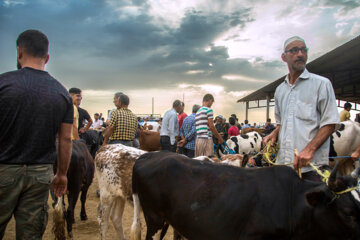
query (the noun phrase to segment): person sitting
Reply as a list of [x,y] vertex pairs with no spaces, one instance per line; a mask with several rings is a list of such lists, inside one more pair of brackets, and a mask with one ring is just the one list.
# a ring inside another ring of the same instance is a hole
[[230,117],[229,120],[230,126],[231,126],[228,131],[228,138],[232,137],[233,136],[238,136],[239,134],[239,129],[235,126],[236,122],[236,120],[232,117]]
[[340,120],[341,122],[345,121],[350,120],[350,112],[352,105],[348,102],[347,101],[344,105],[344,111],[343,109],[340,113]]
[[264,129],[267,130],[273,130],[275,128],[273,124],[272,125],[271,120],[272,119],[268,118],[264,126]]

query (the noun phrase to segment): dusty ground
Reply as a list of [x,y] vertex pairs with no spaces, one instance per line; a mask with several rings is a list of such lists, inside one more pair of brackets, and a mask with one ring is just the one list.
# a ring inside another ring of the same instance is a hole
[[[75,223],[73,226],[73,234],[74,240],[91,240],[100,239],[100,234],[99,225],[97,221],[97,207],[100,199],[96,197],[96,190],[98,187],[96,176],[95,175],[94,181],[90,187],[88,194],[86,205],[86,209],[88,217],[88,221],[80,221],[80,203],[79,199],[75,210]],[[130,240],[130,228],[132,223],[133,213],[133,207],[126,203],[123,218],[123,225],[126,238]],[[15,223],[13,218],[9,223],[6,230],[3,240],[11,240],[15,239]],[[47,227],[43,239],[47,240],[54,239],[54,237],[51,232],[53,224],[52,218],[53,210],[51,206],[49,211],[49,219]],[[107,235],[107,239],[118,239],[118,238],[110,219],[109,220],[109,229]],[[142,239],[145,239],[146,228],[145,221],[142,215]],[[169,228],[168,232],[164,239],[167,240],[173,240],[173,230]],[[49,200],[49,207],[51,204],[52,200]]]

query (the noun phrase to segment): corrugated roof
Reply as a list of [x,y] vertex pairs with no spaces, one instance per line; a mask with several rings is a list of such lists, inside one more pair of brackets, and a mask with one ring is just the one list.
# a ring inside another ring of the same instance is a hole
[[[311,72],[328,78],[332,82],[337,100],[340,100],[352,102],[360,104],[360,34],[359,36],[316,59],[306,65],[306,68]],[[269,94],[270,98],[274,97],[275,90],[278,85],[281,84],[285,77],[285,75],[277,80],[254,92],[238,100],[237,102],[241,102],[261,100],[266,100],[266,96]]]

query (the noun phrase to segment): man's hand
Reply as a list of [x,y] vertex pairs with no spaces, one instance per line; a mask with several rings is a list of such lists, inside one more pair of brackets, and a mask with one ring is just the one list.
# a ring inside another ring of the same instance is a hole
[[79,132],[82,134],[86,132],[85,128],[80,128]]
[[273,146],[273,145],[276,141],[277,140],[277,136],[274,135],[276,134],[269,134],[268,136],[264,137],[263,142],[263,146],[266,146],[269,141],[271,142],[271,146]]
[[224,142],[223,138],[219,138],[218,141],[218,142],[220,145],[224,143]]
[[181,147],[182,147],[187,143],[186,139],[182,139],[182,140],[178,142],[178,146]]
[[313,157],[315,152],[306,148],[300,153],[301,154],[296,155],[294,161],[293,166],[296,171],[302,167],[307,166],[309,165],[312,160]]
[[359,150],[355,151],[351,156],[351,158],[355,161],[357,161],[360,157],[360,148],[359,146]]
[[280,130],[281,125],[278,125],[269,135],[263,138],[263,146],[266,146],[269,141],[271,141],[271,145],[272,147],[275,142],[276,142],[278,134]]
[[66,175],[62,175],[56,174],[54,178],[53,185],[52,184],[52,189],[56,197],[60,197],[66,193],[67,187],[67,177]]

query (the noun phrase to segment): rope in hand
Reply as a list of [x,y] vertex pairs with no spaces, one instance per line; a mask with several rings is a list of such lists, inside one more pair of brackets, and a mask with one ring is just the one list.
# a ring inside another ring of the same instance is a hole
[[[277,150],[278,152],[279,147],[277,143],[274,143],[272,147],[271,145],[271,141],[269,141],[266,146],[265,151],[264,149],[263,159],[268,163],[272,165],[293,165],[291,164],[279,164],[275,163],[277,155]],[[322,171],[314,165],[312,163],[308,164],[321,176],[321,180],[328,186],[328,180],[330,176],[330,171],[326,170]],[[339,192],[333,192],[334,194],[339,195],[356,190],[358,189],[357,185],[356,187],[349,188]],[[335,157],[328,157],[331,158],[335,158],[333,159],[340,158],[351,158],[351,156],[339,156]],[[298,174],[299,178],[302,178],[301,169],[300,167],[298,170]],[[294,154],[296,158],[299,154],[297,149],[294,149]],[[358,160],[360,164],[360,157]]]

